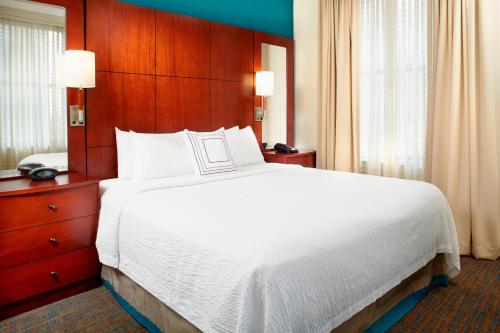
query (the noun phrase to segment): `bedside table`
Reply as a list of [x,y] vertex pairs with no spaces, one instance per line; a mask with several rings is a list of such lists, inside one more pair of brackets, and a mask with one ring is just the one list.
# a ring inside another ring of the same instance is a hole
[[78,173],[59,174],[55,179],[43,181],[34,181],[29,178],[20,178],[0,181],[0,320],[39,306],[94,288],[100,284],[99,274],[100,268],[95,244],[98,216],[98,180]]
[[280,153],[273,150],[263,150],[262,153],[266,162],[271,163],[296,164],[306,167],[316,168],[316,150],[301,150],[297,153],[288,154],[284,153]]

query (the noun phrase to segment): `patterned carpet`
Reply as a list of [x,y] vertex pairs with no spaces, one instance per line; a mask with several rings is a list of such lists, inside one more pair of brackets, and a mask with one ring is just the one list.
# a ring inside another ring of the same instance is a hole
[[[433,290],[417,307],[391,328],[390,332],[481,332],[496,333],[500,332],[500,260],[495,261],[477,260],[462,256],[462,273],[447,287],[439,287]],[[0,333],[27,332],[93,332],[145,332],[145,329],[141,326],[124,311],[109,292],[103,286],[85,293],[80,294],[0,322]]]

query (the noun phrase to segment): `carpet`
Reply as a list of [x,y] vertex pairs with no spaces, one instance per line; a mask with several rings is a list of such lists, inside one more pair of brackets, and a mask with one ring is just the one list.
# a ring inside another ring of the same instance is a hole
[[[388,332],[482,332],[495,333],[500,332],[500,260],[495,261],[477,260],[467,257],[461,257],[462,271],[457,278],[450,281],[449,287],[438,287],[432,290],[429,295],[399,322],[391,328]],[[116,300],[105,287],[101,287],[48,305],[0,322],[0,333],[40,332],[146,332],[146,330],[123,310]]]

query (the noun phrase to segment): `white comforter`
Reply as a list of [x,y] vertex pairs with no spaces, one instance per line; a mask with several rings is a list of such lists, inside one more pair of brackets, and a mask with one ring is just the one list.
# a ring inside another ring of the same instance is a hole
[[204,332],[328,332],[374,301],[427,263],[438,253],[446,253],[446,273],[453,278],[459,271],[459,257],[455,227],[447,202],[440,191],[428,183],[272,164],[265,164],[234,173],[202,177],[189,176],[138,183],[124,181],[109,183],[103,195],[97,243],[100,259],[105,264],[119,269]]

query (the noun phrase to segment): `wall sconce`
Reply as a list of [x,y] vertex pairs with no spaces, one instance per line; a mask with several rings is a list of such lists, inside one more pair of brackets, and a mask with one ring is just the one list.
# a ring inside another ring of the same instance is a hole
[[262,106],[256,108],[255,113],[256,111],[256,121],[262,121],[265,117],[265,97],[268,97],[274,95],[275,83],[275,77],[274,72],[270,71],[257,71],[256,74],[256,95],[262,97]]
[[63,54],[56,57],[56,83],[57,87],[66,88],[78,88],[78,105],[70,105],[70,126],[85,126],[85,116],[84,112],[85,108],[83,98],[83,88],[95,88],[95,53],[89,51],[79,50],[68,50]]

